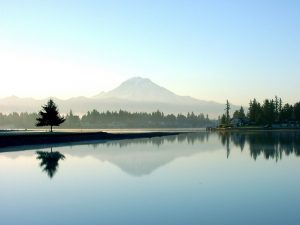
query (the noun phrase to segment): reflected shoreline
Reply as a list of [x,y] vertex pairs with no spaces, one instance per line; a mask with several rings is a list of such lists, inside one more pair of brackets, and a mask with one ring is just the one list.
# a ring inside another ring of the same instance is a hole
[[[249,156],[255,161],[258,157],[262,157],[266,160],[274,160],[279,161],[285,156],[292,155],[296,157],[300,157],[300,132],[257,132],[203,132],[185,133],[174,135],[159,137],[107,141],[98,141],[74,143],[63,143],[58,145],[44,146],[46,145],[36,146],[25,146],[26,148],[18,148],[17,151],[32,150],[36,150],[36,157],[43,171],[51,178],[56,174],[60,162],[65,159],[65,155],[82,158],[89,156],[102,162],[110,162],[118,167],[127,174],[134,176],[142,176],[151,174],[155,170],[164,166],[179,158],[192,156],[204,152],[211,152],[216,150],[224,152],[224,157],[230,158],[232,151],[250,152]],[[18,157],[24,153],[12,152],[7,155]],[[67,146],[71,147],[60,151],[52,151],[52,148],[60,149]],[[72,149],[73,146],[77,146],[77,148]]]
[[226,148],[228,158],[230,154],[230,146],[233,145],[240,148],[242,152],[246,144],[248,145],[251,157],[255,160],[261,155],[263,155],[265,159],[276,159],[276,161],[282,158],[283,154],[287,155],[293,154],[298,157],[300,156],[300,131],[296,132],[297,131],[284,132],[286,131],[272,131],[264,132],[251,131],[247,132],[219,132],[218,134],[220,139],[222,143]]
[[150,144],[159,147],[167,143],[178,144],[186,142],[187,144],[196,145],[200,145],[205,142],[210,142],[212,138],[219,140],[220,144],[223,146],[227,153],[227,157],[230,157],[231,147],[238,147],[242,152],[246,146],[249,148],[250,154],[253,159],[257,159],[261,154],[267,159],[281,159],[283,155],[288,155],[293,154],[296,156],[300,156],[300,132],[270,131],[264,132],[266,131],[224,132],[204,132],[181,133],[176,135],[171,135],[160,137],[142,138],[118,140],[101,140],[77,142],[69,142],[53,144],[37,145],[12,147],[0,148],[0,153],[9,152],[13,152],[29,150],[35,150],[55,147],[78,146],[83,146],[85,145],[92,146],[95,150],[102,146],[117,146],[121,148],[131,146],[129,145],[144,144]]

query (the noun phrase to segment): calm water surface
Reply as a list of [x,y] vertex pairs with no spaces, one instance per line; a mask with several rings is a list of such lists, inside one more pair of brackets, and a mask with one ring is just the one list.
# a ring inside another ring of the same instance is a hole
[[51,146],[38,149],[1,149],[9,152],[0,152],[0,224],[7,225],[89,224],[120,225],[135,225],[178,224],[187,225],[198,224],[211,225],[226,224],[230,225],[259,224],[300,224],[300,132],[257,132],[224,134],[200,132],[159,138],[117,141],[68,146]]

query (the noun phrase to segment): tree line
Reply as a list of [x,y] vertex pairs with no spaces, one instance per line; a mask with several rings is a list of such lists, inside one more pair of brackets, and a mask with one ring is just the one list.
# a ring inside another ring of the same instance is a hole
[[[62,128],[71,129],[82,128],[80,129],[89,128],[160,128],[198,128],[216,125],[216,120],[211,120],[207,115],[201,114],[188,113],[187,115],[180,114],[176,115],[172,114],[165,114],[162,112],[158,111],[150,113],[142,112],[129,112],[124,110],[100,112],[96,110],[89,111],[85,114],[81,116],[75,115],[71,110],[65,117],[65,122],[59,126]],[[9,129],[13,128],[24,129],[31,129],[36,127],[37,119],[42,115],[35,113],[15,113],[5,114],[0,113],[0,129]]]
[[80,127],[83,128],[196,128],[210,126],[216,123],[216,121],[210,120],[208,116],[204,116],[204,114],[200,114],[188,113],[187,115],[179,114],[178,115],[170,114],[165,115],[164,113],[158,110],[158,111],[150,113],[142,112],[130,112],[122,110],[116,111],[112,111],[100,112],[96,110],[89,111],[80,118],[79,116],[73,114],[72,111],[66,116],[66,122],[61,127],[76,128]]
[[28,129],[35,128],[36,120],[36,119],[38,115],[37,113],[30,113],[24,112],[20,113],[14,112],[12,113],[6,114],[0,113],[0,129],[15,129],[13,128]]
[[266,99],[261,103],[256,100],[257,99],[250,100],[249,107],[246,114],[243,107],[235,111],[231,117],[229,113],[230,105],[227,99],[226,105],[225,112],[219,119],[221,126],[230,126],[233,119],[238,119],[242,124],[247,125],[269,125],[287,123],[294,123],[292,124],[300,123],[300,101],[292,105],[288,103],[283,104],[282,99],[275,96],[275,99]]

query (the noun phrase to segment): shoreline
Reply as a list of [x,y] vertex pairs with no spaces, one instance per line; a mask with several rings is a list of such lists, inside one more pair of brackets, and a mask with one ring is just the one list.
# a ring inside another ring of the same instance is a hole
[[181,133],[187,133],[185,132],[157,132],[135,133],[118,133],[96,132],[52,132],[54,133],[46,132],[48,133],[42,132],[36,132],[38,133],[33,132],[11,133],[9,132],[3,135],[0,135],[0,149],[8,147],[25,146],[43,145],[65,143],[70,143],[92,141],[99,141],[122,140],[126,139],[149,138],[167,136],[173,135],[177,135]]
[[272,128],[256,127],[248,127],[243,128],[210,128],[206,130],[208,131],[300,131],[300,128]]

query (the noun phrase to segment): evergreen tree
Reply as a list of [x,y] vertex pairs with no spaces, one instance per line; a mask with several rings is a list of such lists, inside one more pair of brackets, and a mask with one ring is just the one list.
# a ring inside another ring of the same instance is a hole
[[283,107],[281,111],[280,117],[282,122],[287,122],[293,120],[293,110],[294,112],[293,106],[288,104],[287,102]]
[[280,97],[279,102],[279,115],[282,109],[282,99]]
[[232,117],[235,119],[239,119],[239,111],[237,110],[234,112]]
[[40,117],[36,118],[37,121],[36,126],[40,127],[41,126],[50,126],[50,132],[52,132],[52,127],[54,126],[58,126],[65,121],[65,118],[59,115],[59,113],[58,109],[56,105],[53,101],[51,98],[46,105],[42,106],[42,110],[40,111],[38,115]]
[[275,105],[273,100],[268,100],[267,98],[264,102],[263,107],[262,105],[263,119],[264,123],[269,124],[267,125],[272,125],[270,124],[274,123],[276,114],[275,109]]
[[226,124],[226,115],[224,113],[221,118],[221,124],[224,125]]
[[230,108],[230,104],[228,100],[226,102],[226,106],[225,110],[226,114],[225,113],[226,119],[226,125],[229,125],[230,123],[230,112],[229,114]]
[[263,118],[262,112],[262,108],[259,102],[257,102],[255,98],[251,101],[250,100],[248,115],[249,120],[253,123],[256,124],[261,124],[262,122],[262,116]]
[[300,102],[297,102],[294,106],[294,112],[295,120],[299,122],[300,122]]
[[239,111],[239,119],[244,120],[246,117],[245,112],[243,107],[241,106],[240,110]]
[[279,122],[279,114],[280,112],[279,107],[280,109],[279,104],[279,100],[277,96],[275,96],[275,122]]

